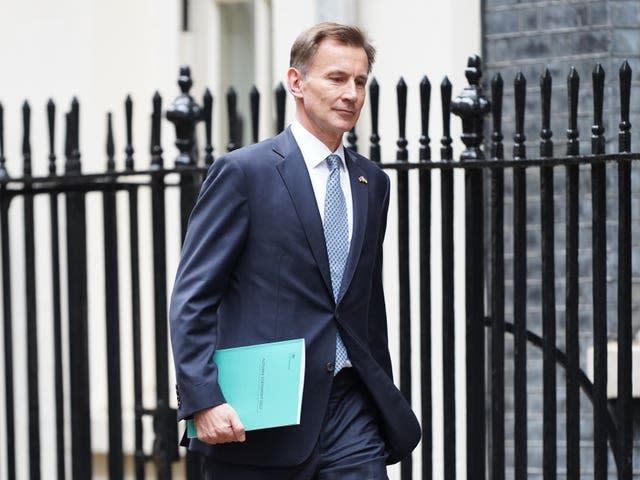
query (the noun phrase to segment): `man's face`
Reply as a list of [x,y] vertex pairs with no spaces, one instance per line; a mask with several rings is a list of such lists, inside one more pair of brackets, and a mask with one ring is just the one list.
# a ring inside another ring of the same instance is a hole
[[331,39],[326,39],[321,42],[305,76],[296,69],[289,69],[289,88],[297,100],[297,118],[304,126],[333,151],[337,148],[344,132],[350,131],[357,121],[364,102],[368,72],[368,61],[366,53],[363,48],[346,45]]

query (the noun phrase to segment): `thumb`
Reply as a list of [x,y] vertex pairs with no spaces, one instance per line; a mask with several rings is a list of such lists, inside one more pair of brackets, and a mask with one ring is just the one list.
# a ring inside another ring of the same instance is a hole
[[239,417],[235,411],[232,411],[228,419],[232,428],[235,437],[237,441],[241,442],[245,442],[245,431],[244,427],[239,418]]

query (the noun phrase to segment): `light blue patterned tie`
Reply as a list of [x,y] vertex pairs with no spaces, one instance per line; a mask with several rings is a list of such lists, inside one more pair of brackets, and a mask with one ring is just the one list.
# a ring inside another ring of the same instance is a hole
[[[326,159],[330,174],[327,183],[324,211],[324,231],[329,261],[334,298],[337,302],[343,275],[349,252],[348,221],[345,197],[340,185],[340,156],[331,154]],[[336,355],[334,375],[338,373],[345,365],[348,360],[347,351],[338,332],[336,342]]]

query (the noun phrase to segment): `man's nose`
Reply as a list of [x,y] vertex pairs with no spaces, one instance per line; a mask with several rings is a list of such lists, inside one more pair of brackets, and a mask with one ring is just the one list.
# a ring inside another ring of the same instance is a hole
[[355,100],[357,97],[357,89],[356,84],[354,80],[353,80],[346,82],[343,91],[343,97],[350,100]]

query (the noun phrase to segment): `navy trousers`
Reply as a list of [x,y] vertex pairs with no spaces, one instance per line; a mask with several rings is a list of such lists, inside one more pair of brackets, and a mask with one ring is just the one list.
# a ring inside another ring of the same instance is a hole
[[269,468],[227,464],[206,459],[203,464],[203,472],[205,480],[387,480],[385,444],[380,432],[376,409],[370,396],[354,369],[347,368],[340,371],[335,377],[327,410],[317,445],[309,458],[300,465],[287,468]]

